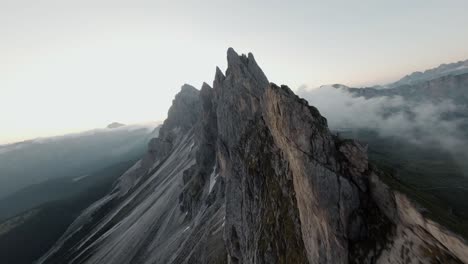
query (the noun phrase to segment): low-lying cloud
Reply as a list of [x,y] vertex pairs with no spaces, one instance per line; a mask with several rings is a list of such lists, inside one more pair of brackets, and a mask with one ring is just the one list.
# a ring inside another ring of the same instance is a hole
[[309,104],[318,108],[322,115],[326,117],[332,130],[351,129],[349,130],[370,129],[375,131],[382,137],[398,137],[414,144],[421,144],[433,147],[437,146],[459,158],[464,159],[468,157],[468,135],[465,131],[468,120],[463,117],[458,117],[455,113],[466,111],[466,107],[455,105],[451,100],[444,100],[436,103],[432,102],[415,102],[406,100],[402,97],[376,97],[369,99],[362,97],[356,97],[344,89],[339,89],[329,86],[324,86],[314,89],[304,87],[298,88],[298,95],[308,100]]

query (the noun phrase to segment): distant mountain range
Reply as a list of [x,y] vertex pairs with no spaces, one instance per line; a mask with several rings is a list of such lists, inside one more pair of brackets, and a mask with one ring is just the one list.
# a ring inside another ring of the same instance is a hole
[[468,73],[463,73],[455,75],[450,74],[429,80],[414,81],[410,84],[401,84],[392,88],[385,89],[367,88],[353,88],[342,85],[333,85],[334,88],[344,89],[357,96],[361,96],[367,98],[391,96],[400,96],[407,100],[414,101],[427,101],[438,102],[449,99],[457,104],[468,105]]
[[440,77],[451,75],[452,76],[456,76],[456,75],[468,73],[468,60],[467,60],[446,64],[442,64],[438,67],[426,70],[423,72],[418,71],[407,75],[398,81],[382,86],[385,88],[393,88],[405,85],[413,85],[424,81],[428,81],[436,79]]
[[447,64],[443,64],[436,68],[420,72],[415,72],[402,78],[398,81],[384,86],[366,87],[361,88],[351,87],[341,84],[337,84],[329,85],[333,88],[346,90],[356,96],[361,96],[367,99],[378,97],[385,97],[400,96],[407,100],[415,102],[427,101],[438,102],[448,99],[459,105],[468,105],[468,60],[455,63]]

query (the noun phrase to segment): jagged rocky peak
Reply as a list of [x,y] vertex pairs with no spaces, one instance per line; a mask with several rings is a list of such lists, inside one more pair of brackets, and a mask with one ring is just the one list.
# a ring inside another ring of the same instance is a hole
[[[226,220],[225,237],[231,263],[268,263],[272,262],[297,263],[320,262],[341,263],[348,260],[348,229],[360,229],[359,220],[350,219],[359,209],[359,188],[352,181],[351,176],[344,175],[348,168],[354,168],[354,164],[341,157],[337,146],[356,143],[336,142],[328,130],[326,119],[322,117],[317,109],[308,105],[306,101],[296,96],[288,87],[268,84],[259,67],[249,67],[251,59],[241,55],[235,60],[233,51],[228,51],[229,68],[233,64],[236,70],[227,69],[224,81],[215,83],[214,89],[219,93],[217,107],[220,150],[219,156],[220,172],[226,179]],[[355,181],[360,182],[358,174]],[[345,195],[350,199],[341,199]]]
[[239,55],[231,48],[227,52],[228,66],[225,74],[217,67],[212,89],[206,82],[199,91],[186,84],[175,98],[157,139],[152,140],[147,155],[119,179],[119,196],[113,192],[83,213],[54,248],[42,259],[42,263],[210,263],[410,263],[468,263],[468,248],[464,240],[433,221],[424,217],[419,208],[403,194],[390,188],[380,177],[380,172],[367,160],[366,147],[355,141],[341,139],[329,132],[326,120],[316,108],[297,96],[287,86],[270,83],[252,55]]
[[181,91],[176,95],[168,112],[168,117],[164,122],[160,132],[161,137],[167,137],[171,134],[182,134],[186,132],[195,124],[199,117],[200,112],[199,95],[199,91],[191,85],[185,84],[181,87]]
[[[430,237],[447,232],[444,228],[428,220],[437,227],[424,236],[425,243],[417,239],[424,224],[413,222],[411,217],[406,217],[405,207],[416,208],[406,203],[399,204],[397,200],[404,195],[391,191],[384,199],[375,186],[387,186],[377,177],[378,171],[369,165],[365,147],[356,141],[340,139],[332,135],[328,129],[326,119],[320,115],[319,111],[297,96],[286,86],[271,85],[251,54],[239,56],[233,49],[228,49],[228,68],[225,75],[218,69],[213,83],[218,133],[217,160],[220,174],[226,181],[225,197],[226,209],[224,236],[230,263],[361,263],[406,261],[410,258],[424,263],[439,258],[457,262],[466,257],[455,245],[466,246],[458,236],[453,236],[453,244],[447,244],[445,239],[435,240]],[[437,247],[437,253],[430,256],[424,253]],[[409,248],[411,243],[418,243],[418,249]],[[392,210],[396,212],[391,218],[385,214]],[[405,250],[405,255],[397,254],[398,250]]]
[[226,72],[226,76],[230,78],[234,79],[238,81],[251,79],[255,81],[257,86],[244,87],[253,92],[260,92],[268,86],[268,80],[263,72],[256,62],[254,57],[252,53],[248,53],[247,57],[244,53],[240,56],[235,52],[233,48],[229,48],[227,52],[228,68]]

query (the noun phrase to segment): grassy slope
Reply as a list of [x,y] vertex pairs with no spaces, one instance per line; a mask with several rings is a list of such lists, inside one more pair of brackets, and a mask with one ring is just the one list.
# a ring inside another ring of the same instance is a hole
[[[114,181],[135,162],[129,161],[116,164],[98,172],[99,176],[94,185],[88,187],[66,199],[49,202],[12,218],[19,218],[18,225],[14,227],[9,226],[9,231],[0,236],[0,257],[1,263],[15,264],[30,263],[42,256],[66,230],[67,228],[80,213],[92,203],[106,194],[110,189]],[[28,215],[28,217],[20,217],[23,215]],[[30,214],[32,210],[35,214]],[[2,223],[9,222],[7,220]]]
[[369,145],[369,157],[372,163],[378,167],[383,173],[383,180],[392,187],[405,193],[426,209],[426,215],[432,219],[446,226],[450,229],[468,239],[468,206],[466,202],[468,197],[468,178],[464,175],[465,171],[448,153],[430,146],[418,146],[396,139],[384,139],[369,131],[360,131],[342,134],[341,136],[355,138]]

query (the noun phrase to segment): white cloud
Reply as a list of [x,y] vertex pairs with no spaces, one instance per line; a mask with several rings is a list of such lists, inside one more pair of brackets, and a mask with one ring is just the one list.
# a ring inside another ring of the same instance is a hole
[[298,94],[308,100],[309,104],[317,107],[322,115],[327,118],[329,125],[331,129],[371,129],[377,131],[381,137],[398,137],[414,144],[421,144],[429,146],[436,146],[452,154],[454,158],[464,163],[468,157],[468,144],[467,135],[462,125],[467,123],[467,119],[454,117],[446,118],[449,113],[467,111],[462,109],[449,100],[437,102],[410,102],[401,97],[379,97],[368,99],[361,97],[354,97],[343,89],[337,89],[330,86],[322,86],[321,88],[311,89],[304,87],[298,88]]

